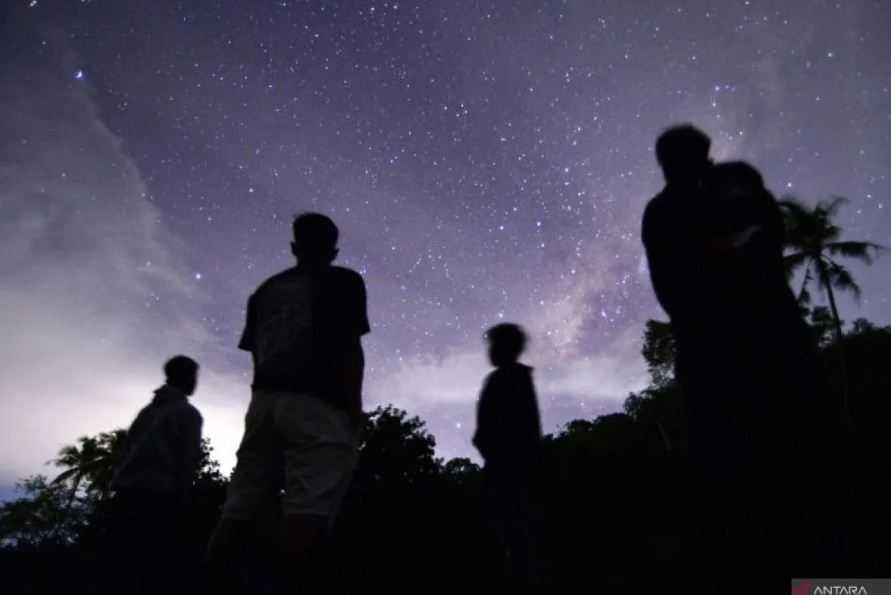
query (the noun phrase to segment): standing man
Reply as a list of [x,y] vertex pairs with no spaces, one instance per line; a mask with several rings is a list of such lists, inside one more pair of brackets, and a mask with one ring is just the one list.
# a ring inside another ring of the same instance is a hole
[[114,524],[113,556],[120,557],[115,569],[129,571],[121,581],[135,581],[137,585],[129,590],[124,584],[115,585],[118,591],[127,593],[184,592],[188,590],[186,578],[193,572],[197,561],[187,559],[181,522],[186,511],[193,479],[201,457],[202,416],[187,400],[195,391],[199,366],[193,359],[179,354],[164,364],[165,384],[157,389],[151,402],[140,411],[128,431],[120,464],[112,481]]
[[[799,478],[814,461],[826,461],[828,446],[817,438],[830,418],[815,351],[785,276],[782,261],[784,231],[781,212],[756,169],[741,162],[714,165],[709,158],[710,138],[687,124],[667,130],[656,142],[656,154],[667,184],[646,206],[642,234],[656,295],[671,321],[677,348],[675,372],[685,396],[691,457],[702,485],[698,493],[712,495],[701,505],[713,509],[712,528],[732,534],[733,562],[742,567],[748,589],[763,589],[766,577],[811,576],[815,560],[814,541],[794,525],[813,526],[813,519],[794,520],[805,508]],[[782,508],[787,512],[770,520],[767,513]]]
[[534,592],[539,585],[538,559],[535,550],[535,481],[539,464],[542,435],[539,409],[532,374],[532,368],[518,361],[528,340],[521,326],[503,322],[486,331],[489,360],[496,369],[486,377],[477,406],[477,427],[472,441],[484,459],[485,497],[486,512],[493,525],[504,560],[503,571],[505,583],[502,587],[505,593]]
[[332,220],[321,214],[305,213],[294,219],[292,250],[298,265],[266,280],[248,300],[246,325],[239,347],[253,354],[254,372],[251,401],[247,412],[244,433],[221,520],[210,545],[210,561],[224,566],[236,562],[270,507],[281,506],[283,516],[280,566],[285,570],[287,582],[307,592],[322,591],[328,577],[317,558],[350,480],[357,460],[364,358],[360,337],[370,331],[367,318],[365,285],[359,273],[332,264],[338,253],[338,229]]

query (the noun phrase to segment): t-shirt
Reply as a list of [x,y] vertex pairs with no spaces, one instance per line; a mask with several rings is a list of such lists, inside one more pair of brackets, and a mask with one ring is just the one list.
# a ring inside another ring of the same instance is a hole
[[648,203],[643,217],[642,238],[646,251],[652,283],[658,300],[671,319],[674,333],[680,347],[685,345],[691,337],[714,326],[715,319],[723,316],[723,312],[716,307],[713,282],[717,268],[705,257],[708,251],[707,216],[709,206],[703,186],[696,185],[680,188],[669,185]]
[[325,399],[338,407],[353,410],[361,408],[361,389],[364,361],[360,337],[370,331],[367,315],[365,286],[361,276],[353,270],[335,266],[310,271],[296,267],[278,274],[265,281],[249,299],[247,309],[247,323],[238,347],[254,354],[254,389],[312,394]]

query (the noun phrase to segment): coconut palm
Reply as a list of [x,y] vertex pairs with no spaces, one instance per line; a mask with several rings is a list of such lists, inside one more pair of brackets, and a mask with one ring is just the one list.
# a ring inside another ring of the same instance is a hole
[[69,508],[82,486],[88,492],[102,500],[109,495],[111,480],[120,458],[126,437],[126,430],[119,429],[111,432],[102,433],[96,436],[84,436],[78,439],[78,444],[66,446],[61,449],[58,456],[52,463],[56,466],[65,469],[53,480],[53,484],[67,484],[69,489]]
[[779,201],[784,214],[786,229],[786,253],[784,263],[789,277],[802,268],[804,272],[798,296],[799,304],[808,305],[811,299],[809,287],[813,281],[818,288],[825,291],[830,309],[837,342],[839,346],[844,412],[847,423],[851,423],[848,399],[847,374],[842,342],[843,331],[836,300],[836,291],[850,292],[856,299],[860,298],[861,290],[850,271],[837,260],[841,258],[854,258],[871,265],[874,254],[883,248],[879,244],[863,241],[839,241],[842,231],[833,221],[840,207],[847,201],[841,197],[835,197],[827,202],[820,202],[812,209],[794,199]]
[[858,300],[862,291],[848,269],[838,262],[838,257],[854,258],[871,265],[873,257],[882,247],[876,243],[861,241],[838,241],[843,230],[832,222],[839,209],[847,200],[841,197],[836,197],[829,201],[819,203],[812,209],[793,199],[780,200],[780,205],[784,213],[787,231],[786,242],[787,253],[784,258],[787,273],[791,275],[803,268],[804,274],[798,296],[801,303],[808,304],[811,298],[809,287],[812,282],[825,291],[832,315],[837,339],[842,339],[842,327],[835,296],[835,291],[848,291]]

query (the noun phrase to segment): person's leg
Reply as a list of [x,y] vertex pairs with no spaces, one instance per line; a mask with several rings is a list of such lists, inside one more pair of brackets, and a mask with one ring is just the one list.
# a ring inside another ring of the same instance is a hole
[[144,547],[145,541],[142,534],[142,528],[138,521],[137,501],[127,491],[118,491],[111,504],[110,527],[106,545],[106,549],[110,563],[109,592],[124,593],[139,593],[141,589],[142,571],[145,555]]
[[326,556],[326,540],[352,475],[357,459],[357,432],[348,415],[317,398],[306,395],[295,395],[279,402],[276,413],[276,425],[284,440],[285,476],[284,520],[282,553],[290,584],[305,593],[325,593],[330,591],[331,566]]
[[274,412],[277,395],[272,393],[254,392],[245,420],[245,433],[237,454],[237,463],[231,479],[221,517],[208,544],[207,559],[216,588],[226,589],[222,592],[233,592],[233,585],[237,585],[252,540],[256,534],[255,527],[261,512],[265,509],[279,506],[277,492],[281,485],[281,448],[274,424]]
[[506,541],[509,558],[508,562],[511,581],[515,586],[514,592],[522,593],[535,591],[540,582],[539,569],[534,532],[534,518],[535,514],[532,490],[532,479],[528,475],[528,470],[522,469],[500,489],[504,496],[504,504],[508,515],[506,525]]
[[281,564],[287,584],[303,593],[314,595],[328,593],[331,589],[330,580],[330,562],[327,557],[325,545],[329,527],[329,519],[328,515],[304,514],[285,514],[282,530]]

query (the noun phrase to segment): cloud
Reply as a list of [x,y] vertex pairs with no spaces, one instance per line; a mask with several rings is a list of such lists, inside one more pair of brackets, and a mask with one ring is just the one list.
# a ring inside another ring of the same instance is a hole
[[[3,330],[0,358],[0,448],[5,454],[0,470],[0,484],[9,484],[18,477],[45,470],[42,466],[64,444],[72,443],[77,437],[127,425],[162,380],[160,364],[173,353],[186,352],[208,360],[196,404],[205,408],[206,428],[223,455],[233,452],[240,423],[224,404],[240,397],[245,383],[214,364],[215,340],[198,321],[195,310],[203,298],[183,270],[184,250],[176,238],[165,232],[136,164],[127,156],[120,140],[103,123],[87,80],[73,78],[73,57],[64,50],[41,57],[32,56],[26,62],[0,72],[0,155],[0,200],[2,249],[0,255],[0,326]],[[214,395],[202,403],[202,393]]]
[[[633,326],[594,353],[579,357],[565,358],[548,347],[534,346],[524,359],[536,367],[535,375],[540,398],[543,402],[554,398],[569,399],[577,403],[610,401],[618,408],[628,393],[642,388],[646,383],[646,370],[640,351],[640,332]],[[482,344],[454,347],[442,356],[422,354],[404,358],[393,371],[371,379],[365,391],[371,404],[391,403],[414,413],[418,413],[447,406],[457,406],[472,409],[484,378],[491,371]]]

